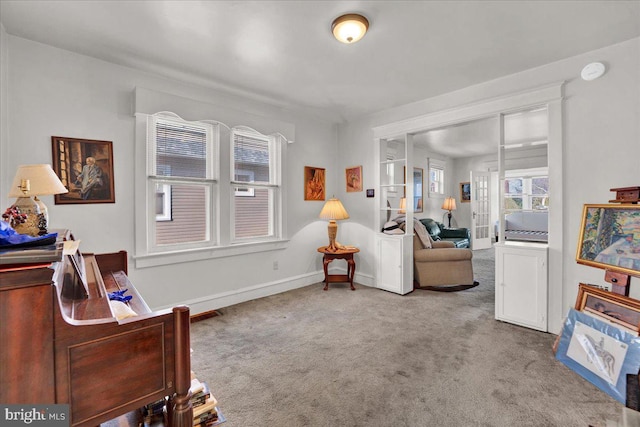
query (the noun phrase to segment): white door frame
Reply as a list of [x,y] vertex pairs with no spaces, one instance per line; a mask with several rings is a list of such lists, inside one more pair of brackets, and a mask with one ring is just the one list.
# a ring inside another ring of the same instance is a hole
[[471,195],[471,249],[475,250],[492,248],[492,241],[491,202],[491,172],[487,171],[470,171]]
[[379,126],[372,127],[374,138],[394,137],[408,133],[415,134],[434,129],[495,116],[536,106],[546,105],[548,109],[548,149],[549,185],[553,190],[550,195],[549,224],[549,261],[548,268],[549,280],[548,309],[549,331],[555,333],[561,332],[565,306],[564,284],[563,249],[564,238],[563,227],[563,166],[562,107],[564,80],[555,83],[503,96],[459,106],[428,114]]

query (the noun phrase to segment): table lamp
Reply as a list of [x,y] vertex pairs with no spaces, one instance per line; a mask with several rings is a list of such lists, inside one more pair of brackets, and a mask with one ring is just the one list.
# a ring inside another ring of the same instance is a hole
[[404,197],[400,199],[398,214],[405,214],[406,212],[406,198]]
[[[63,194],[68,192],[49,164],[36,164],[34,165],[23,165],[19,166],[13,181],[8,197],[17,197],[16,202],[8,209],[14,213],[19,213],[27,216],[19,221],[15,221],[12,225],[16,232],[33,236],[43,235],[47,233],[48,221],[48,210],[38,196],[47,195]],[[30,196],[34,196],[33,200]]]
[[456,203],[454,198],[452,197],[447,197],[444,201],[442,206],[441,208],[448,211],[448,227],[451,228],[451,224],[452,212],[454,210],[456,210]]
[[335,252],[341,248],[340,244],[336,242],[337,231],[338,227],[336,221],[337,220],[349,219],[349,216],[342,204],[337,198],[331,198],[326,202],[321,211],[319,216],[320,218],[329,220],[328,230],[329,244],[326,251]]

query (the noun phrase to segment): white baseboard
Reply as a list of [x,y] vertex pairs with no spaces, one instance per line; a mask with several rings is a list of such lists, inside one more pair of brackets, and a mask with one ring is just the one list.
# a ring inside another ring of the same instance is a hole
[[[177,302],[169,306],[159,307],[156,309],[164,309],[171,308],[177,305],[185,305],[189,306],[191,316],[212,311],[240,303],[273,295],[295,289],[322,282],[325,274],[321,271],[306,274],[266,283],[255,285],[240,289],[188,300]],[[354,283],[371,287],[375,287],[373,277],[368,275],[355,274]],[[345,270],[340,274],[347,274]]]

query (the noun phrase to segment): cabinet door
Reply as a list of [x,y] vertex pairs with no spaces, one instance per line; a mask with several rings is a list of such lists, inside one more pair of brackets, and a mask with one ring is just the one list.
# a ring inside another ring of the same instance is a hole
[[377,268],[376,287],[386,290],[403,295],[413,291],[412,281],[413,279],[411,253],[407,248],[407,243],[412,236],[390,236],[379,234],[376,239],[377,253]]
[[496,249],[496,260],[495,319],[547,332],[547,247],[542,245],[533,247],[512,247],[497,244]]
[[402,286],[402,245],[400,239],[382,238],[378,238],[378,244],[377,287],[394,292],[399,292]]
[[6,288],[0,290],[0,372],[0,401],[4,404],[47,404],[55,402],[53,315],[54,289],[50,282],[51,273],[48,272],[49,282],[27,286],[10,288],[11,283],[6,283]]

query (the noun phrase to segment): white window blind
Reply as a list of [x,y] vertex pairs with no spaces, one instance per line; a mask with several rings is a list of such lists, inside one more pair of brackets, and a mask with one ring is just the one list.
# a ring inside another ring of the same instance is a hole
[[150,120],[149,145],[152,154],[149,183],[153,191],[155,215],[156,222],[152,225],[155,247],[159,248],[170,245],[188,247],[198,246],[214,240],[211,224],[213,212],[210,205],[215,189],[215,184],[212,179],[215,160],[214,151],[214,125],[197,122],[188,122],[175,117],[151,116]]
[[[136,113],[136,195],[145,194],[143,198],[136,198],[136,265],[149,266],[257,252],[283,248],[286,242],[283,238],[286,232],[282,177],[287,143],[287,139],[281,134],[266,135],[243,125],[232,129],[217,121],[186,121],[170,111],[153,114]],[[221,154],[231,161],[224,167],[226,178],[219,178]]]
[[207,155],[208,137],[206,127],[162,119],[157,119],[155,123],[156,169],[155,174],[159,176],[187,177],[196,178],[207,178]]
[[232,129],[232,183],[234,191],[231,225],[233,232],[232,241],[241,241],[249,239],[266,239],[273,238],[276,233],[276,208],[279,204],[280,190],[277,180],[277,149],[274,137],[263,135],[249,128]]

